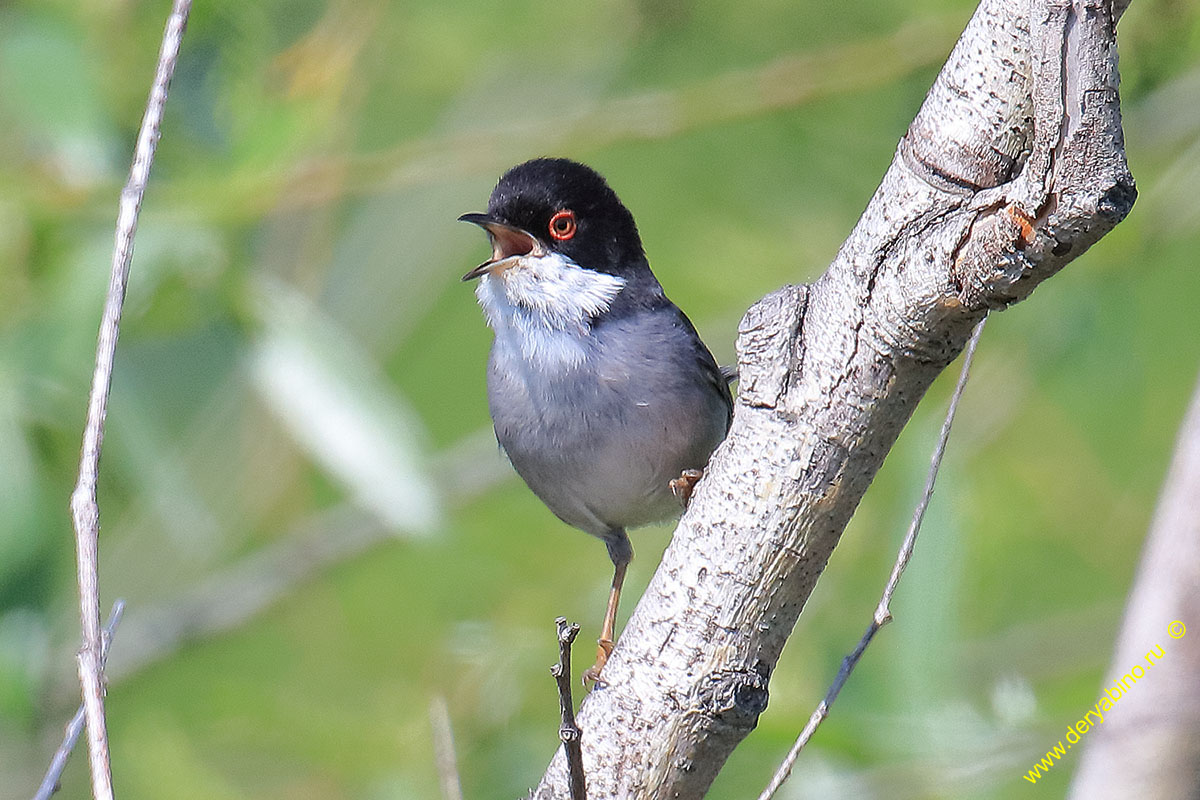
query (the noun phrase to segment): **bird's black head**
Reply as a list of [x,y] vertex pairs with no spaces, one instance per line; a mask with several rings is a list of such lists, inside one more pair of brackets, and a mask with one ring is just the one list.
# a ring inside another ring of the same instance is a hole
[[[490,197],[487,214],[466,214],[459,219],[483,226],[492,236],[495,252],[493,261],[539,249],[561,253],[582,267],[627,278],[636,278],[649,269],[634,218],[600,174],[583,164],[562,158],[539,158],[514,166],[501,177]],[[484,273],[486,264],[468,274],[466,280]]]

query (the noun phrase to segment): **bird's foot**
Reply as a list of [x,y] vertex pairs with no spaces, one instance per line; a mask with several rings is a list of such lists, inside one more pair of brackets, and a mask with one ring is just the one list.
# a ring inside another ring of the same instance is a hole
[[685,510],[688,506],[695,487],[704,474],[702,470],[689,469],[683,471],[679,478],[674,479],[669,482],[670,489]]
[[583,683],[586,687],[589,683],[594,683],[600,685],[606,685],[606,682],[601,678],[601,673],[610,655],[614,648],[614,642],[610,639],[602,638],[597,641],[598,647],[597,652],[596,661],[592,666],[585,670],[582,676]]

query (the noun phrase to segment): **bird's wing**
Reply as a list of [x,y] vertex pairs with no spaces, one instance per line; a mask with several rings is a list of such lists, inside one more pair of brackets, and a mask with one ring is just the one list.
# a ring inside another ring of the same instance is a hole
[[[727,410],[726,431],[732,422],[733,402],[730,386],[730,378],[725,370],[719,366],[710,351],[701,338],[689,318],[677,307],[672,304],[680,325],[692,334],[690,338],[693,344],[694,356],[697,366],[706,380],[725,403]],[[736,376],[736,368],[734,368],[733,376]]]

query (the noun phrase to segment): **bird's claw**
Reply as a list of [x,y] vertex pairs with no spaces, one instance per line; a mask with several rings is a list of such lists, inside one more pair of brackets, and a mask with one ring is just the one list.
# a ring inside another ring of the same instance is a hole
[[703,476],[703,470],[687,469],[682,472],[679,478],[672,479],[669,483],[670,489],[682,506],[686,510],[690,502],[691,497],[697,483]]
[[596,661],[593,665],[584,671],[582,677],[582,681],[585,687],[590,683],[594,683],[601,686],[607,685],[601,676],[601,673],[609,657],[615,646],[613,640],[602,638],[597,641],[598,647]]

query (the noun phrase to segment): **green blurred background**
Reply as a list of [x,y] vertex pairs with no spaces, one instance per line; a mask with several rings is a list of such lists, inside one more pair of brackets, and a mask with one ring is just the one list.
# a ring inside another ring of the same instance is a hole
[[[198,0],[187,32],[139,232],[111,402],[101,485],[103,598],[130,604],[111,656],[110,721],[120,798],[436,798],[430,703],[446,699],[467,798],[517,797],[536,782],[557,743],[553,619],[560,614],[584,623],[583,641],[595,638],[610,573],[602,545],[558,522],[511,474],[490,438],[483,383],[489,335],[462,274],[487,252],[482,234],[454,218],[482,207],[498,174],[532,155],[569,155],[597,166],[635,213],[656,272],[723,362],[731,362],[737,319],[755,299],[785,283],[814,280],[857,218],[974,4],[968,2],[602,0],[595,3]],[[1195,256],[1200,244],[1200,7],[1187,0],[1136,0],[1120,26],[1127,145],[1141,196],[1131,217],[1086,255],[988,327],[917,556],[893,606],[898,621],[877,640],[781,797],[992,798],[1061,795],[1078,757],[1070,756],[1034,789],[1021,777],[1095,698],[1175,432],[1200,364]],[[68,510],[116,210],[168,8],[167,0],[12,0],[0,4],[0,797],[30,796],[76,703],[72,654],[78,639]],[[866,625],[915,502],[955,369],[938,382],[895,448],[832,560],[774,676],[769,710],[718,780],[711,798],[756,795]],[[670,536],[662,527],[637,532],[626,615]],[[62,798],[88,797],[80,753],[66,773]]]

